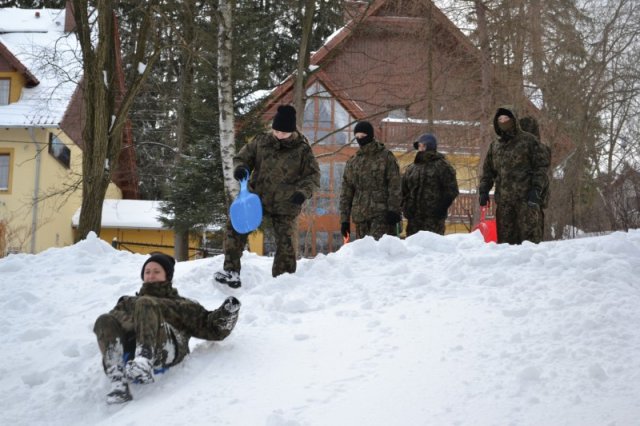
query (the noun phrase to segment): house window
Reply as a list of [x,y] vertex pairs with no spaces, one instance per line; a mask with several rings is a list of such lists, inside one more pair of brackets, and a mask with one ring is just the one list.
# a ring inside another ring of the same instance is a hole
[[316,232],[316,253],[328,253],[329,244],[328,237],[328,233],[323,231],[320,231]]
[[11,189],[11,162],[12,152],[0,152],[0,192],[9,192]]
[[49,134],[49,141],[48,152],[53,156],[66,168],[70,168],[70,150],[58,137],[53,134]]
[[329,162],[320,164],[320,170],[321,174],[320,183],[320,190],[314,195],[315,203],[315,214],[319,216],[330,214],[335,214],[339,213],[339,200],[342,180],[345,164],[344,162]]
[[349,141],[353,119],[344,108],[320,83],[316,82],[309,87],[306,92],[307,98],[304,114],[303,133],[310,139],[312,143],[317,143],[321,145],[346,145]]
[[11,83],[10,85],[11,80],[6,78],[2,78],[1,80],[0,78],[0,105],[7,105],[9,104],[10,94],[10,89]]

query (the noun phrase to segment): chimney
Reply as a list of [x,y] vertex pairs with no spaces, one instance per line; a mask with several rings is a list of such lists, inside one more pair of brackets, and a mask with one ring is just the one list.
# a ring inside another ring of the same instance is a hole
[[73,8],[71,0],[67,0],[66,2],[65,11],[65,21],[64,32],[66,33],[73,32],[76,30],[76,26],[75,21],[73,14]]

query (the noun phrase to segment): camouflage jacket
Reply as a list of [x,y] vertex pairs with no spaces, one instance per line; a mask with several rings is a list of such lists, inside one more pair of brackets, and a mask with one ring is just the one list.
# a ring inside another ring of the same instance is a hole
[[417,152],[414,163],[408,166],[402,178],[402,203],[404,216],[409,219],[435,217],[439,219],[446,217],[447,210],[459,193],[455,170],[442,154],[434,151]]
[[116,305],[109,313],[117,319],[127,334],[135,333],[134,324],[134,317],[136,301],[141,297],[153,297],[158,304],[166,322],[171,326],[172,339],[176,348],[176,356],[173,365],[183,359],[189,352],[188,340],[192,337],[208,340],[222,340],[230,334],[236,323],[238,316],[238,312],[230,313],[226,309],[220,308],[210,312],[197,302],[180,296],[177,290],[173,288],[171,281],[161,283],[144,283],[136,296],[121,296]]
[[[519,120],[522,130],[526,131],[536,137],[547,158],[547,162],[551,163],[551,151],[550,147],[542,143],[540,137],[540,133],[538,124],[536,119],[532,117],[524,117]],[[545,184],[542,189],[540,196],[540,208],[547,208],[549,203],[550,195],[550,180],[547,173],[547,178]]]
[[479,193],[488,193],[495,183],[495,199],[497,203],[503,202],[512,203],[526,201],[530,190],[535,189],[540,195],[546,185],[547,179],[547,170],[549,166],[549,157],[533,135],[521,130],[515,109],[509,106],[503,106],[498,109],[509,112],[513,118],[515,128],[513,136],[504,134],[497,124],[498,111],[494,118],[494,130],[499,137],[490,144],[483,166],[479,189]]
[[354,222],[361,222],[385,215],[388,210],[400,214],[401,210],[401,181],[398,164],[394,155],[380,143],[375,140],[360,148],[357,153],[348,160],[344,170],[340,200],[340,210],[341,222],[349,222],[351,217]]
[[272,214],[298,216],[302,206],[289,201],[295,192],[301,192],[307,200],[311,198],[314,192],[320,186],[320,172],[318,163],[306,138],[295,131],[290,139],[282,141],[277,139],[270,133],[263,133],[258,135],[251,141],[244,146],[234,158],[234,167],[245,166],[252,172],[249,181],[249,189],[260,197],[265,212]]

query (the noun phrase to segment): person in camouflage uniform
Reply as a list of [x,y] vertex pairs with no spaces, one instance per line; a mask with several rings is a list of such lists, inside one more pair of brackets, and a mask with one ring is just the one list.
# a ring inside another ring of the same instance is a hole
[[445,225],[448,209],[459,193],[455,170],[442,154],[437,151],[437,140],[434,135],[428,133],[420,136],[414,144],[414,148],[418,150],[413,163],[408,166],[402,178],[402,200],[403,214],[408,220],[406,233],[407,237],[421,231],[428,231],[444,235],[445,231]]
[[195,301],[180,296],[172,284],[175,261],[172,257],[161,253],[155,253],[144,262],[141,274],[143,281],[140,291],[134,296],[122,296],[111,311],[97,318],[94,329],[102,356],[103,369],[111,382],[111,389],[107,396],[107,403],[122,403],[132,399],[128,382],[149,383],[154,381],[153,374],[180,363],[189,352],[189,341],[191,337],[209,340],[222,340],[228,336],[234,328],[238,318],[240,303],[235,297],[228,297],[218,309],[209,311]]
[[[537,120],[534,117],[526,116],[520,119],[520,125],[522,130],[535,136],[544,152],[547,158],[547,161],[550,165],[551,157],[551,148],[541,142],[539,128]],[[550,195],[549,184],[550,182],[548,174],[545,175],[546,179],[540,195],[541,221],[540,219],[541,236],[544,236],[544,228],[545,226],[544,221],[545,213],[544,211],[548,206]]]
[[496,219],[498,243],[520,244],[525,240],[537,243],[542,239],[540,224],[541,218],[540,197],[546,181],[549,164],[548,157],[534,136],[521,130],[516,111],[512,106],[501,106],[496,112],[493,123],[498,138],[490,144],[484,163],[479,189],[480,206],[486,206],[489,201],[489,193],[495,182]]
[[[265,216],[270,217],[273,226],[276,242],[276,250],[272,270],[273,277],[286,273],[294,273],[296,269],[296,248],[294,244],[297,227],[297,218],[301,211],[303,203],[310,198],[320,185],[320,168],[309,143],[303,134],[296,130],[296,111],[291,105],[280,105],[273,120],[271,132],[260,134],[244,146],[234,158],[234,176],[238,181],[250,175],[248,185],[251,191],[260,197]],[[247,234],[238,234],[227,220],[224,249],[225,255],[223,270],[216,273],[214,277],[216,281],[237,288],[241,286],[240,275],[242,253],[247,241]]]
[[368,121],[362,121],[357,123],[354,129],[354,134],[360,147],[357,153],[347,161],[343,176],[340,203],[341,232],[344,238],[349,238],[351,232],[350,225],[351,218],[355,223],[355,240],[368,235],[372,236],[377,240],[385,234],[398,235],[397,226],[401,219],[401,180],[398,163],[394,155],[381,143],[374,139],[374,132],[373,127]]

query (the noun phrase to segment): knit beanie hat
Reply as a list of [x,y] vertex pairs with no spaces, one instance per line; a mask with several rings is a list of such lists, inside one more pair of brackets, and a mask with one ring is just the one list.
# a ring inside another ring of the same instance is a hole
[[354,134],[359,133],[364,133],[368,135],[369,137],[373,138],[374,134],[374,130],[372,124],[367,121],[361,121],[357,123],[356,124],[354,128]]
[[432,134],[431,133],[428,133],[421,135],[415,143],[414,141],[414,149],[418,149],[419,144],[423,144],[426,146],[426,150],[436,150],[437,148],[437,141],[436,137]]
[[144,282],[144,272],[146,265],[150,262],[155,262],[161,265],[164,270],[166,274],[166,280],[171,281],[174,273],[175,259],[172,257],[163,253],[153,253],[144,263],[141,272],[141,277]]
[[290,105],[280,105],[277,110],[277,112],[273,119],[272,128],[278,131],[290,133],[296,131],[296,111],[294,107]]

